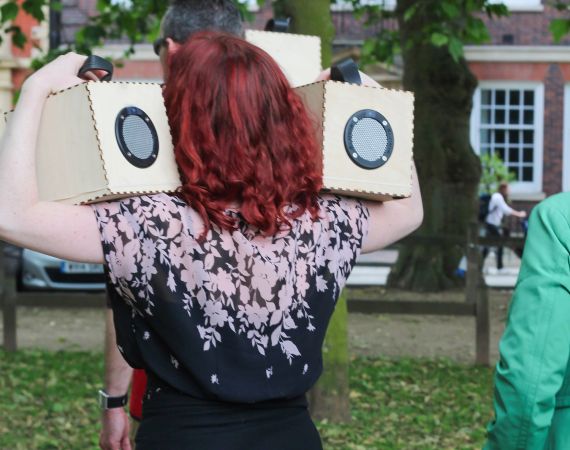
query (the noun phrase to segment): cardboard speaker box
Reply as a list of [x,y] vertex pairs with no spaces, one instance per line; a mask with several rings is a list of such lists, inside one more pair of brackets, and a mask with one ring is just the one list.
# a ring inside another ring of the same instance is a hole
[[42,115],[37,145],[37,158],[36,169],[40,200],[74,204],[87,203],[147,193],[174,192],[181,184],[179,173],[174,157],[172,142],[160,84],[149,83],[117,82],[88,82],[47,97]]
[[314,82],[322,71],[321,66],[321,43],[320,38],[316,36],[300,35],[281,32],[246,30],[245,35],[246,40],[264,50],[273,57],[279,65],[290,82],[291,86],[295,87]]
[[322,152],[318,157],[322,164],[324,188],[328,191],[339,194],[380,201],[411,196],[412,159],[413,155],[413,93],[374,87],[363,86],[335,81],[323,81],[296,88],[297,93],[301,96],[315,124]]

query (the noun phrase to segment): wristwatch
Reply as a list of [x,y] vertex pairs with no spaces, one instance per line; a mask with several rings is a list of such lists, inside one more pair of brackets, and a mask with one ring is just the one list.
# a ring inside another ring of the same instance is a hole
[[98,391],[99,404],[102,410],[106,410],[116,408],[123,407],[127,404],[128,396],[127,394],[120,396],[109,396],[103,389]]

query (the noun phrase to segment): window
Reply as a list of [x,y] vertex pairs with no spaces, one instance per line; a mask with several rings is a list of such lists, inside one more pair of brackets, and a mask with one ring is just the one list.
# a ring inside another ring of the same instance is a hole
[[542,170],[543,86],[529,83],[514,84],[496,83],[481,83],[475,94],[473,110],[471,120],[471,141],[475,151],[481,154],[489,153],[498,155],[504,162],[510,172],[514,174],[516,180],[513,184],[513,192],[535,193],[542,191]]
[[562,126],[563,131],[562,158],[562,190],[566,192],[570,191],[570,84],[567,84],[564,88],[564,112]]

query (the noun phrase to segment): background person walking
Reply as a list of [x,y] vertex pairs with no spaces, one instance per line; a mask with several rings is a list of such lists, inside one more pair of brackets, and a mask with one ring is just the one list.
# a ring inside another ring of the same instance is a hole
[[[507,182],[501,182],[498,187],[498,191],[493,194],[489,202],[488,212],[485,219],[486,235],[491,236],[504,237],[505,233],[502,227],[502,221],[505,215],[506,216],[512,215],[522,219],[526,217],[527,213],[524,211],[517,211],[508,205],[509,186]],[[497,246],[497,269],[500,270],[503,268],[503,246]],[[489,251],[489,247],[485,247],[483,250],[483,261],[487,256]]]

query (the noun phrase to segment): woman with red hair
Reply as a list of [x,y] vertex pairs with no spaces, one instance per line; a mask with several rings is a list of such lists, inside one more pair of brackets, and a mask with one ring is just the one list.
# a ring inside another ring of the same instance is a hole
[[18,105],[4,136],[0,158],[0,237],[19,245],[67,259],[105,264],[111,287],[116,293],[113,303],[118,346],[126,360],[134,367],[144,368],[149,377],[136,449],[273,450],[322,449],[320,438],[308,414],[305,394],[322,373],[321,347],[335,303],[360,251],[373,251],[391,243],[419,227],[422,217],[421,199],[415,173],[411,198],[381,204],[319,194],[322,183],[318,160],[319,150],[307,112],[275,62],[265,52],[236,37],[205,31],[176,46],[170,55],[164,96],[183,185],[178,195],[146,195],[90,206],[73,206],[39,201],[35,179],[35,144],[43,103],[48,94],[81,82],[75,75],[85,58],[74,54],[65,55],[28,78],[23,88]]

